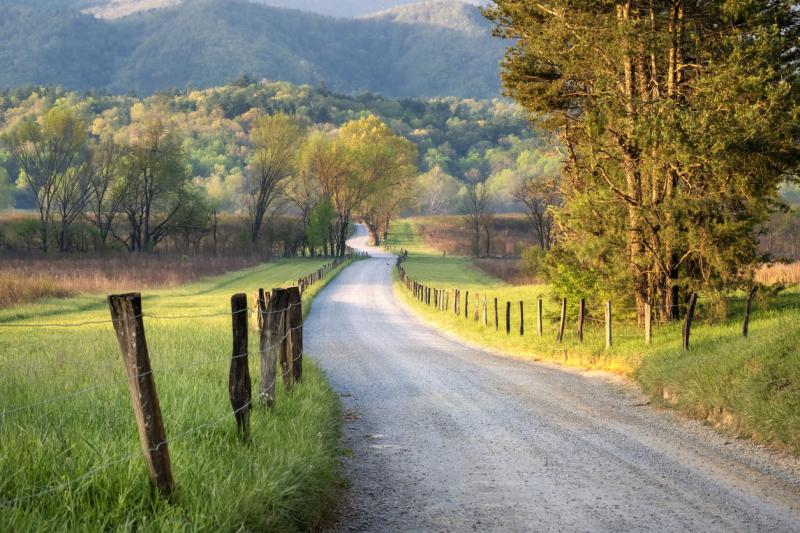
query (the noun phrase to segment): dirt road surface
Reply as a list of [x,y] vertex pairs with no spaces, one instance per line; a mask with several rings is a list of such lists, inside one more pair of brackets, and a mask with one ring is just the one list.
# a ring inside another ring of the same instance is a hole
[[390,281],[394,258],[367,247],[364,228],[359,229],[351,244],[375,255],[348,268],[317,297],[306,327],[306,348],[324,367],[344,406],[344,475],[348,483],[333,531],[800,531],[800,463],[796,458],[725,438],[700,424],[645,405],[641,398],[611,378],[497,356],[460,342],[428,326],[396,298]]

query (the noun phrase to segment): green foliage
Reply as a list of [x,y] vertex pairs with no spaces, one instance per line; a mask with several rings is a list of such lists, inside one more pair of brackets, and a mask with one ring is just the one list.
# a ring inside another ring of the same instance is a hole
[[306,230],[306,235],[309,245],[313,248],[321,248],[328,243],[330,229],[335,220],[336,216],[331,200],[327,198],[323,198],[313,209],[309,215]]
[[794,2],[712,2],[703,5],[679,2],[629,2],[625,4],[555,1],[546,6],[513,0],[499,0],[487,12],[501,36],[516,39],[504,63],[503,81],[508,93],[535,115],[547,116],[547,125],[561,134],[565,149],[562,186],[565,202],[557,218],[565,245],[583,269],[591,269],[609,285],[635,295],[640,310],[646,301],[658,306],[664,318],[674,318],[675,305],[687,291],[729,291],[751,283],[754,265],[761,259],[757,249],[757,234],[777,205],[779,187],[787,176],[796,175],[800,161],[800,76],[797,69],[800,15]]

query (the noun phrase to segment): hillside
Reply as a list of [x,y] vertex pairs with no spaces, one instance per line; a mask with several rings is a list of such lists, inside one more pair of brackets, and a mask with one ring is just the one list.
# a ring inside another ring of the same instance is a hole
[[[450,96],[491,98],[499,94],[498,64],[505,45],[470,23],[463,4],[456,2],[432,3],[416,6],[412,17],[405,11],[360,19],[338,19],[300,11],[259,5],[240,0],[199,0],[168,8],[149,11],[114,20],[102,20],[69,8],[25,6],[13,3],[3,5],[4,16],[0,23],[0,58],[7,67],[0,72],[0,86],[10,87],[28,84],[60,85],[77,90],[97,89],[148,94],[171,87],[212,87],[244,75],[309,84],[322,84],[341,92],[373,92],[400,97]],[[427,18],[432,21],[458,21],[451,27],[418,22]]]
[[445,28],[474,35],[485,35],[491,31],[491,23],[485,19],[476,6],[457,0],[429,0],[422,2],[401,6],[367,15],[361,18],[379,21],[413,25],[427,25]]

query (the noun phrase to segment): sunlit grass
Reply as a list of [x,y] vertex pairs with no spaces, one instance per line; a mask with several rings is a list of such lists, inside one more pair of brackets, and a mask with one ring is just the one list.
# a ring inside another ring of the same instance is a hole
[[[252,441],[244,444],[237,438],[227,391],[231,349],[230,295],[286,285],[325,263],[325,259],[280,261],[204,282],[143,295],[146,333],[166,427],[178,493],[171,503],[155,496],[150,491],[117,342],[110,323],[64,328],[0,328],[0,365],[4,374],[0,387],[0,521],[5,531],[95,530],[304,530],[316,522],[330,503],[337,479],[338,401],[315,364],[306,357],[302,384],[289,395],[278,386],[276,410],[269,412],[258,410],[252,414]],[[108,320],[109,314],[104,296],[84,296],[62,300],[54,299],[0,311],[0,324],[55,324]],[[257,335],[250,333],[252,389],[258,391]],[[224,316],[173,320],[158,317],[219,314]],[[325,283],[319,283],[304,295],[304,308]],[[23,408],[62,395],[62,400]]]
[[[800,334],[800,290],[793,288],[773,297],[757,299],[751,321],[749,338],[742,337],[743,297],[735,298],[727,304],[727,316],[719,317],[718,311],[701,299],[691,337],[691,352],[682,350],[681,323],[659,324],[654,327],[652,345],[646,344],[643,330],[634,322],[632,310],[614,306],[613,347],[606,350],[603,302],[589,302],[582,344],[577,339],[574,301],[570,303],[563,343],[556,340],[560,315],[560,301],[548,285],[511,286],[476,269],[468,258],[446,257],[428,249],[416,246],[403,266],[410,277],[430,287],[441,289],[459,288],[462,293],[462,312],[458,317],[452,313],[452,294],[449,313],[419,302],[400,282],[395,270],[395,289],[401,299],[434,325],[470,342],[518,357],[551,362],[586,369],[611,371],[634,378],[656,403],[675,407],[690,415],[742,436],[751,436],[762,442],[783,445],[800,453],[800,350],[796,344]],[[401,242],[415,243],[414,237],[402,234],[413,230],[413,224],[405,222],[394,226],[392,235],[403,235]],[[543,303],[543,334],[538,336],[537,302],[540,297]],[[506,302],[511,302],[511,333],[506,333]],[[483,324],[483,296],[488,304],[488,327]],[[520,335],[520,300],[524,307],[524,335]],[[469,290],[469,313],[465,318],[463,298]],[[494,298],[498,300],[499,325],[495,325]],[[479,313],[475,321],[476,293],[478,297]]]

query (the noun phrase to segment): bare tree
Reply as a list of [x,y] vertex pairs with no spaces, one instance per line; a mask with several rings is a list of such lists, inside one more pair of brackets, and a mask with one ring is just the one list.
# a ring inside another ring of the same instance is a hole
[[90,189],[87,218],[93,223],[99,232],[101,246],[105,247],[113,224],[121,209],[124,198],[125,179],[122,179],[124,150],[109,137],[91,147],[91,163],[88,184]]
[[512,194],[516,201],[522,203],[525,208],[525,213],[536,233],[540,247],[545,250],[549,250],[553,242],[553,229],[554,223],[551,208],[559,204],[560,198],[557,183],[553,180],[537,176],[527,178],[515,188]]
[[474,237],[473,248],[473,253],[475,257],[480,257],[481,253],[481,233],[483,232],[485,236],[485,250],[486,256],[490,256],[490,229],[492,217],[491,209],[492,199],[491,195],[486,186],[485,182],[479,181],[479,176],[472,174],[468,183],[462,209],[465,221]]

